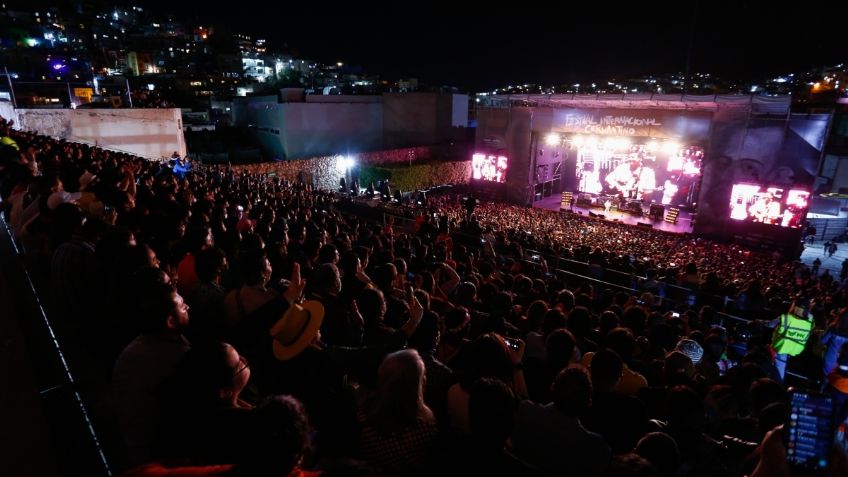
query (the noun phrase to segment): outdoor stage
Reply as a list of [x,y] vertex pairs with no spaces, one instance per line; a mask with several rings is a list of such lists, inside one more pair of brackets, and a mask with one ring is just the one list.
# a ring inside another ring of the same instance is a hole
[[[605,215],[603,208],[589,208],[573,205],[571,211],[589,217],[591,213],[596,215],[603,215],[605,220],[624,223],[630,225],[651,224],[654,230],[658,230],[675,233],[692,233],[693,214],[689,212],[681,210],[678,216],[677,223],[673,224],[662,220],[654,220],[647,215],[639,216],[614,209]],[[553,195],[534,203],[533,207],[556,211],[560,211],[561,196],[557,195]],[[647,212],[648,208],[646,205],[643,209]]]

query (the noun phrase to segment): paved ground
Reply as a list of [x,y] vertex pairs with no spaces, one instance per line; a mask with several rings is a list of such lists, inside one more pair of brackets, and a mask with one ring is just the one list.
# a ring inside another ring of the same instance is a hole
[[820,273],[826,269],[830,270],[830,274],[838,278],[840,273],[843,261],[848,257],[848,244],[844,243],[837,243],[838,248],[831,258],[823,251],[823,243],[818,241],[813,244],[805,244],[805,248],[801,256],[801,260],[810,267],[817,257],[821,262]]

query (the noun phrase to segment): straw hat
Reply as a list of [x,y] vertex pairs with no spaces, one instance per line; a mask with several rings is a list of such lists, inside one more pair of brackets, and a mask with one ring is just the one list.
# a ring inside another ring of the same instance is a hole
[[290,306],[281,319],[270,329],[270,333],[273,338],[273,351],[276,358],[282,361],[292,359],[307,347],[315,338],[322,324],[324,315],[324,307],[319,301],[311,300]]

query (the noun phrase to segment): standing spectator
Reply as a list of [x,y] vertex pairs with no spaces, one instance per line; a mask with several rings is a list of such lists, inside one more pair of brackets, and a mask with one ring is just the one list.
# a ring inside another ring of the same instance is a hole
[[226,329],[224,311],[224,304],[226,291],[222,286],[223,277],[228,267],[227,258],[223,251],[214,247],[201,251],[197,256],[195,262],[195,269],[199,282],[188,290],[185,298],[187,302],[193,309],[189,335],[195,340],[199,337],[215,339],[223,338]]
[[149,460],[155,435],[155,418],[157,414],[156,393],[159,385],[175,373],[179,362],[189,349],[189,343],[182,333],[189,322],[188,306],[172,285],[160,283],[154,283],[142,292],[138,313],[141,332],[122,352],[118,358],[113,371],[112,382],[118,421],[132,461],[138,465]]

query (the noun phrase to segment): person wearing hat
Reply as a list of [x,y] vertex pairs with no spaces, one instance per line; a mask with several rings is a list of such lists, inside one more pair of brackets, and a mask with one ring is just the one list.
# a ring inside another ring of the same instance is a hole
[[273,340],[273,354],[279,361],[288,361],[296,357],[308,347],[313,346],[319,346],[320,340],[320,330],[324,317],[324,308],[322,304],[314,299],[290,306],[279,321],[269,330]]
[[[276,361],[273,372],[273,391],[295,396],[305,404],[317,427],[329,420],[328,414],[340,408],[346,372],[358,376],[366,376],[373,373],[386,351],[383,347],[350,347],[327,345],[321,339],[321,328],[325,318],[325,308],[318,300],[308,300],[301,303],[293,303],[282,317],[270,328],[269,333],[273,340],[272,351]],[[409,330],[408,335],[414,332],[423,315],[423,306],[413,297],[410,307],[409,320],[401,330]]]
[[77,203],[82,211],[87,214],[91,214],[91,208],[93,204],[97,202],[97,198],[92,189],[96,183],[97,175],[87,170],[79,177],[79,187],[80,197]]
[[684,338],[677,343],[675,350],[680,351],[692,360],[693,365],[698,365],[700,362],[704,354],[703,349],[700,344],[693,340]]

